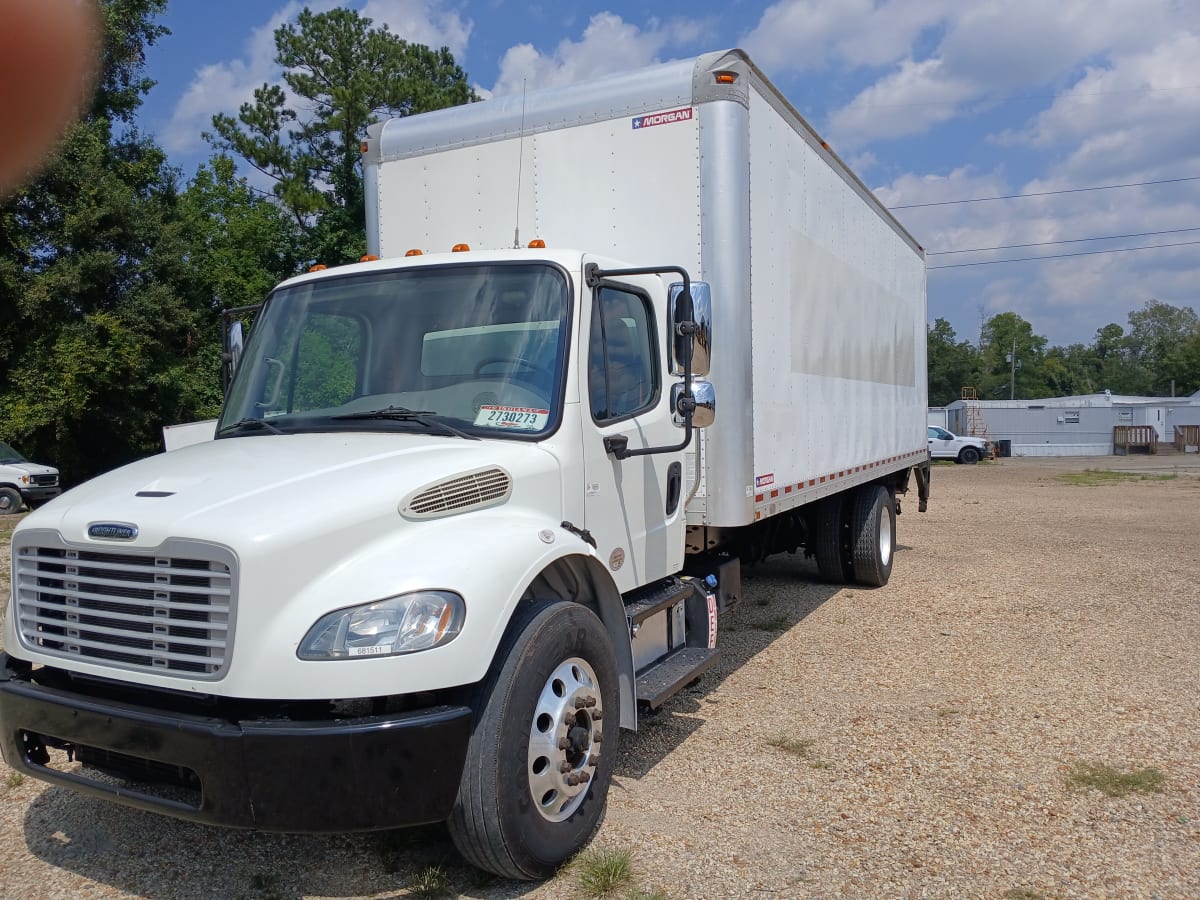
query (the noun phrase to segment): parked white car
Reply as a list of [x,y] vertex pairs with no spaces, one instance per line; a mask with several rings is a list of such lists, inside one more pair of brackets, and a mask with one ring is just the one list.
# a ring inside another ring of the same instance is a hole
[[930,425],[927,429],[929,453],[932,459],[951,459],[958,463],[973,464],[984,458],[991,458],[993,454],[989,443],[980,438],[956,435],[944,428]]
[[26,504],[30,509],[60,494],[59,473],[56,468],[31,462],[25,459],[20,453],[4,442],[0,442],[0,515],[16,513]]

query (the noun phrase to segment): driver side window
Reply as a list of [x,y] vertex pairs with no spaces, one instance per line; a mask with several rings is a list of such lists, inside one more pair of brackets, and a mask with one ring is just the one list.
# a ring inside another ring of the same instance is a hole
[[592,416],[598,423],[629,417],[653,406],[659,397],[657,345],[649,303],[643,296],[603,286],[595,295],[592,310],[588,370],[588,391]]

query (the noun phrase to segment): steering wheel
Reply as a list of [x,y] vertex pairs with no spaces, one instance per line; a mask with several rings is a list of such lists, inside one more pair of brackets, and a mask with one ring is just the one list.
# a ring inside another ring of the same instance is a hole
[[548,384],[553,382],[555,376],[551,370],[526,358],[515,356],[497,356],[481,359],[475,367],[473,374],[478,378],[483,376],[482,370],[490,366],[505,363],[511,364],[511,374],[519,380],[529,382],[535,380],[528,377],[522,377],[518,374],[518,370],[522,370],[526,373],[540,376],[545,379]]

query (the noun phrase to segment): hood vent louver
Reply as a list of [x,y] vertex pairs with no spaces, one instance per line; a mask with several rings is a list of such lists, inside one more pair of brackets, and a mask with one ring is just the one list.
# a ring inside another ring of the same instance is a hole
[[409,498],[401,507],[401,515],[411,519],[430,519],[498,505],[506,501],[511,494],[512,480],[508,473],[497,467],[490,467],[468,473],[425,487]]

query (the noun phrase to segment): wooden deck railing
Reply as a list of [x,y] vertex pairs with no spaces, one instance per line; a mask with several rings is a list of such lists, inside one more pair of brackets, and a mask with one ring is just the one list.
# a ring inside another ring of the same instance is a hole
[[1174,428],[1174,444],[1177,451],[1184,452],[1187,446],[1200,446],[1200,425],[1176,425]]
[[1158,438],[1156,429],[1152,426],[1114,426],[1113,433],[1113,453],[1117,455],[1126,455],[1132,450],[1143,450],[1148,453],[1157,453]]

